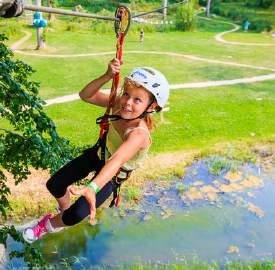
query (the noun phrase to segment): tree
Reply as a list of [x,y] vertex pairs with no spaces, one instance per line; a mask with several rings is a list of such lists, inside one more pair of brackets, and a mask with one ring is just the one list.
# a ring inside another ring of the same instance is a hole
[[[35,168],[50,169],[51,173],[58,169],[77,154],[78,149],[70,145],[69,141],[59,136],[56,130],[54,122],[47,116],[43,110],[44,101],[38,97],[39,84],[28,79],[34,71],[30,66],[18,60],[13,60],[13,53],[5,46],[4,42],[7,38],[0,33],[0,115],[1,119],[0,136],[0,211],[2,216],[6,217],[6,212],[10,207],[8,197],[10,190],[7,185],[7,180],[6,173],[10,172],[14,177],[16,185],[25,179],[30,173],[30,168]],[[16,241],[20,242],[24,245],[22,251],[12,251],[9,257],[23,257],[29,269],[45,266],[46,264],[39,250],[24,241],[21,234],[17,232],[13,226],[6,226],[0,229],[0,244],[6,244],[8,234]]]
[[68,141],[58,135],[54,122],[47,116],[43,110],[44,101],[38,97],[38,92],[39,84],[28,79],[34,71],[30,66],[21,61],[12,59],[13,53],[5,46],[4,42],[6,38],[0,33],[0,114],[1,118],[0,137],[0,212],[6,218],[6,211],[10,206],[7,197],[10,191],[6,183],[6,172],[11,173],[14,177],[16,185],[27,177],[30,173],[30,168],[35,168],[50,169],[51,173],[55,171],[66,162],[73,157],[76,149],[70,145]]
[[266,8],[270,8],[275,2],[274,0],[246,0],[245,4],[250,7],[255,7]]
[[184,31],[188,31],[192,30],[195,26],[195,13],[194,6],[196,2],[197,1],[189,1],[188,3],[178,6],[176,12],[176,29],[179,30]]
[[210,17],[210,12],[211,4],[211,0],[207,0],[206,11],[206,16],[209,17]]

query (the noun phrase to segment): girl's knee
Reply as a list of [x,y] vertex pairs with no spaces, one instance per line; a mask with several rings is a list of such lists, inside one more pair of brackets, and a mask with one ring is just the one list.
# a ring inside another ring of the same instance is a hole
[[55,182],[52,176],[46,183],[46,186],[49,192],[53,195],[55,192],[54,193],[55,189]]
[[65,195],[66,191],[66,188],[63,187],[60,182],[60,179],[54,175],[47,181],[46,186],[48,190],[55,198],[59,198]]
[[63,223],[67,226],[71,226],[75,225],[79,223],[85,218],[88,216],[88,213],[81,211],[81,209],[74,209],[74,211],[70,211],[70,209],[69,209],[65,211],[64,212],[62,218]]
[[80,222],[89,215],[90,211],[89,205],[84,197],[80,197],[70,208],[64,211],[62,218],[64,224],[68,226],[72,226],[79,223]]

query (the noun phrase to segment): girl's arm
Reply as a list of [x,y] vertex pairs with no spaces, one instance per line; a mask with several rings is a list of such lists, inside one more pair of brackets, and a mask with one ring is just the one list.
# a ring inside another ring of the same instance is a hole
[[123,165],[137,154],[137,152],[146,147],[150,144],[150,140],[147,133],[140,129],[136,129],[129,133],[128,137],[106,163],[97,176],[93,181],[94,181],[101,190],[118,171]]
[[[129,133],[128,137],[118,149],[111,157],[106,163],[99,173],[94,179],[93,182],[97,184],[100,190],[117,174],[118,170],[140,150],[146,147],[150,144],[150,139],[146,133],[140,129],[136,129]],[[86,186],[77,191],[76,189],[70,189],[73,194],[77,195],[81,195],[85,197],[90,206],[90,218],[92,222],[95,217],[96,211],[96,199],[94,190],[91,188]]]
[[115,58],[108,64],[108,68],[106,72],[98,78],[92,81],[81,90],[79,94],[80,98],[85,101],[99,106],[106,107],[107,107],[109,99],[109,94],[106,94],[99,91],[102,86],[112,79],[114,75],[120,71],[120,64],[119,60]]

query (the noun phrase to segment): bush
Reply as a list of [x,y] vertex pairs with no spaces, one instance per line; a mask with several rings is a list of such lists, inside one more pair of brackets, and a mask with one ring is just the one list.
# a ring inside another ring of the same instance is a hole
[[261,3],[262,1],[261,6],[263,8],[267,8],[271,7],[271,6],[275,1],[273,0],[262,0]]
[[246,0],[245,5],[249,7],[254,7],[269,8],[275,1],[273,0]]
[[207,0],[199,0],[199,5],[202,6],[206,6],[207,2]]
[[17,19],[11,19],[8,21],[6,20],[0,21],[0,32],[9,38],[17,35],[21,32],[22,28],[21,22],[20,24]]
[[79,29],[79,25],[78,24],[73,22],[69,22],[67,25],[65,30],[67,31],[71,31],[74,32],[78,30]]
[[251,30],[257,32],[261,32],[265,31],[270,32],[272,29],[272,22],[270,20],[266,19],[255,19],[250,21],[251,25],[250,24],[249,30]]
[[178,9],[177,7],[176,18],[176,29],[182,31],[189,31],[194,29],[195,27],[195,21],[194,4],[192,1],[187,4],[183,5],[181,5]]
[[211,13],[215,13],[214,14],[226,17],[228,17],[228,12],[230,11],[226,8],[225,8],[221,5],[214,5],[216,6],[211,6],[211,10],[210,8]]
[[237,8],[233,8],[229,10],[227,15],[234,20],[238,20],[242,18],[242,12]]

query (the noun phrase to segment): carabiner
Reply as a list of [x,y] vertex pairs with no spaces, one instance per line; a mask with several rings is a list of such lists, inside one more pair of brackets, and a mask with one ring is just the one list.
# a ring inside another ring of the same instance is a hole
[[115,31],[117,38],[119,37],[119,33],[122,32],[124,35],[124,37],[127,33],[129,29],[131,20],[131,14],[129,8],[125,6],[120,6],[116,9],[115,14],[115,18],[117,18],[120,20],[115,20],[114,25]]

